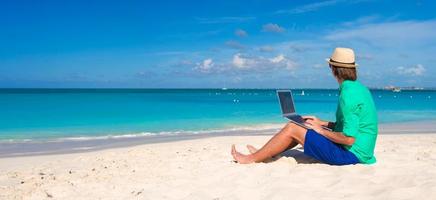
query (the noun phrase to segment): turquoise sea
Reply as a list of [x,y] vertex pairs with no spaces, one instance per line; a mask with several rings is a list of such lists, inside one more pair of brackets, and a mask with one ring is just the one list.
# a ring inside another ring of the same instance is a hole
[[[228,130],[255,130],[279,127],[286,121],[281,116],[280,110],[274,89],[0,89],[0,141],[7,142],[35,140],[72,139],[87,139],[109,137],[130,137],[152,135],[177,135],[220,132]],[[372,90],[381,123],[430,120],[436,120],[436,91],[428,90],[415,90],[396,92],[385,90]],[[326,89],[293,89],[297,111],[301,114],[313,114],[325,119],[334,120],[334,115],[337,105],[338,91]]]

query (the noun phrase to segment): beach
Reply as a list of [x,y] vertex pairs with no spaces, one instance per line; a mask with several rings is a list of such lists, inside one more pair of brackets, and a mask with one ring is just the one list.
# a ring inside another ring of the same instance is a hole
[[247,154],[245,144],[251,144],[259,148],[270,138],[272,133],[261,135],[224,135],[167,141],[72,153],[25,156],[16,156],[0,158],[0,199],[298,199],[336,199],[340,198],[355,199],[423,199],[436,195],[436,133],[434,123],[408,124],[408,134],[401,133],[400,129],[405,130],[400,124],[381,126],[375,153],[378,161],[373,165],[332,166],[319,163],[303,154],[301,146],[289,150],[267,162],[247,165],[241,165],[234,162],[230,154],[230,144],[236,144],[238,149]]

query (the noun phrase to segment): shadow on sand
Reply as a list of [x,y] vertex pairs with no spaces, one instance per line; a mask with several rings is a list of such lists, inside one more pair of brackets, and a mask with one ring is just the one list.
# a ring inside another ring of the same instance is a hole
[[280,158],[283,157],[290,157],[294,158],[297,162],[299,164],[311,164],[320,163],[320,162],[304,154],[302,146],[298,148],[292,149],[286,151],[282,153],[277,156],[273,157],[274,158],[270,161],[275,161]]

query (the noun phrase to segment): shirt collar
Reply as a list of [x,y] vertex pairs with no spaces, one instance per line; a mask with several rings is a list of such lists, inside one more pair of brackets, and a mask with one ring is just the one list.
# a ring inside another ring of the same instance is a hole
[[356,79],[356,81],[346,80],[345,81],[344,80],[340,86],[339,91],[340,92],[341,92],[344,86],[345,87],[347,85],[349,85],[357,81]]

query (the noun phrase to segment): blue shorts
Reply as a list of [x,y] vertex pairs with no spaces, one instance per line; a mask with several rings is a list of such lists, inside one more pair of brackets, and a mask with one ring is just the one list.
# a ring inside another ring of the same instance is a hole
[[319,161],[332,165],[342,165],[355,164],[360,163],[358,159],[353,153],[349,151],[341,145],[335,143],[328,139],[324,136],[309,128],[306,133],[304,145],[304,154],[314,158]]

